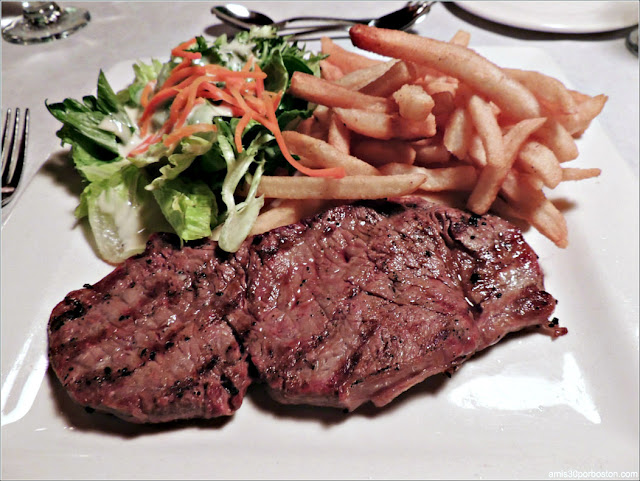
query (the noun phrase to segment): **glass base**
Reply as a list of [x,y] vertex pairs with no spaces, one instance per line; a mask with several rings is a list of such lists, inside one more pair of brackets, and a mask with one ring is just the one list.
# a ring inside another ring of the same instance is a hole
[[55,22],[42,25],[35,24],[22,17],[15,20],[1,31],[4,39],[12,43],[19,44],[30,44],[48,42],[57,39],[65,38],[88,24],[90,20],[90,15],[87,10],[73,7],[62,8],[61,13]]

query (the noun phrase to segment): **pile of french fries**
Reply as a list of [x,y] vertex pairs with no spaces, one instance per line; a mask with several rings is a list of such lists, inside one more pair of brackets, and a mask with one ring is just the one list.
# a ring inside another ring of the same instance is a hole
[[586,179],[600,175],[600,169],[567,168],[563,164],[578,157],[576,140],[603,108],[607,99],[605,95],[590,96],[567,89],[559,80],[538,72],[500,68],[468,47],[470,35],[459,30],[448,43],[403,32],[358,25],[349,31],[354,46],[390,59],[382,61],[344,49],[328,38],[322,39],[322,52],[328,56],[321,64],[322,78],[296,72],[291,80],[290,93],[317,105],[312,117],[302,122],[295,131],[284,132],[287,148],[310,168],[343,167],[346,176],[339,179],[296,176],[262,178],[258,193],[275,201],[259,216],[253,234],[297,221],[338,200],[389,198],[410,194],[436,195],[445,193],[459,201],[469,210],[480,215],[490,211],[503,216],[525,220],[561,248],[568,245],[567,225],[563,215],[544,193],[565,181]]

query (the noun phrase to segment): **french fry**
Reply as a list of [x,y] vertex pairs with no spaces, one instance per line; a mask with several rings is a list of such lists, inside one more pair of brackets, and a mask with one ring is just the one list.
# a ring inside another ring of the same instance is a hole
[[312,116],[300,122],[296,128],[296,131],[302,134],[309,135],[310,135],[313,125],[316,121],[315,117]]
[[453,96],[455,96],[459,83],[456,79],[446,76],[441,76],[430,81],[424,83],[425,91],[431,95],[433,95],[444,92],[451,94]]
[[346,74],[355,70],[357,70],[381,63],[381,61],[372,59],[354,52],[349,51],[339,46],[331,39],[327,37],[323,37],[321,40],[321,52],[328,55],[327,60],[341,69],[342,72]]
[[322,105],[318,105],[313,112],[313,117],[320,123],[327,127],[331,119],[332,113],[331,109],[329,107]]
[[486,166],[487,162],[486,152],[481,138],[478,134],[474,134],[471,138],[468,151],[468,156],[469,160],[477,166],[482,167]]
[[423,90],[423,88],[417,85],[405,85],[394,92],[392,96],[398,106],[400,116],[406,119],[418,121],[425,120],[432,111],[435,104],[433,98]]
[[415,173],[420,174],[424,174],[426,177],[425,181],[420,185],[419,189],[425,191],[434,192],[458,190],[459,191],[471,191],[477,180],[477,174],[476,170],[473,166],[465,165],[451,167],[437,168],[426,168],[413,165],[409,165],[396,163],[389,163],[380,168],[381,173],[385,175],[393,175]]
[[362,160],[342,152],[337,148],[324,141],[292,131],[284,131],[283,136],[287,146],[292,153],[301,157],[300,162],[308,167],[313,168],[343,167],[347,175],[363,175],[374,176],[379,174],[378,170],[373,166],[367,163]]
[[601,169],[597,168],[562,168],[562,181],[572,181],[583,180],[600,176],[601,174]]
[[412,193],[424,182],[425,178],[424,174],[404,174],[400,175],[379,176],[359,175],[348,176],[338,179],[333,179],[316,177],[262,176],[256,195],[263,195],[267,198],[296,199],[377,199],[402,196]]
[[486,98],[495,102],[506,115],[516,120],[540,116],[540,107],[534,95],[521,84],[510,77],[500,68],[485,58],[465,47],[414,35],[401,31],[381,29],[364,25],[354,25],[350,30],[350,36],[353,44],[360,48],[383,55],[432,67],[469,85]]
[[321,210],[326,206],[327,202],[323,200],[283,200],[279,205],[268,210],[260,214],[257,218],[250,232],[250,235],[258,235],[276,228],[294,223],[305,217],[307,217]]
[[398,163],[413,164],[416,158],[416,151],[411,144],[405,141],[393,140],[388,141],[370,138],[365,137],[353,142],[352,149],[352,154],[356,157],[365,161],[375,166],[380,166],[392,161]]
[[352,109],[334,108],[335,111],[343,122],[353,131],[366,136],[378,139],[386,140],[394,138],[405,139],[416,139],[434,136],[436,132],[436,125],[435,118],[432,114],[424,121],[413,121],[393,115],[356,109]]
[[414,164],[420,166],[431,166],[434,164],[441,164],[449,162],[451,159],[451,155],[445,147],[440,143],[431,143],[429,139],[425,139],[417,141],[411,143],[412,148],[415,150],[415,159]]
[[532,136],[551,149],[561,163],[575,159],[578,155],[578,149],[574,139],[564,126],[560,124],[556,119],[549,118],[544,125],[533,133]]
[[450,116],[444,130],[443,143],[445,148],[459,159],[465,159],[470,145],[473,132],[473,125],[466,108],[457,108]]
[[[568,244],[568,233],[566,221],[562,214],[543,193],[535,175],[519,174],[512,171],[506,176],[501,189],[501,195],[505,196],[511,209],[510,213],[525,220],[560,247],[565,248]],[[492,209],[499,209],[500,203],[497,198]]]
[[390,113],[395,110],[393,103],[384,98],[368,95],[345,88],[312,75],[297,71],[292,76],[289,89],[289,93],[310,102],[330,107],[353,108],[359,108],[379,112]]
[[401,61],[393,59],[388,61],[370,66],[365,68],[354,70],[346,74],[341,78],[335,81],[336,84],[353,90],[360,90],[380,77],[397,63]]
[[370,95],[382,97],[387,97],[404,85],[406,85],[413,81],[417,76],[416,69],[406,62],[398,61],[393,64],[389,69],[377,78],[360,89],[361,92]]
[[319,64],[322,78],[326,80],[334,82],[345,76],[340,68],[330,62],[326,60],[319,61]]
[[563,180],[563,171],[554,153],[546,146],[534,140],[525,143],[520,150],[513,166],[525,173],[536,175],[542,180],[545,186],[553,189]]
[[511,166],[505,155],[502,133],[489,104],[475,95],[469,100],[469,112],[475,128],[483,142],[486,152],[487,163],[481,170],[477,183],[471,193],[467,203],[469,210],[477,214],[483,214],[487,212],[499,192],[501,185]]
[[449,41],[450,43],[463,46],[466,47],[469,45],[470,39],[470,33],[466,31],[462,30],[458,30],[454,35]]
[[568,245],[568,231],[566,221],[561,212],[557,209],[553,203],[546,198],[537,205],[529,208],[520,208],[520,206],[507,203],[497,198],[492,206],[492,210],[499,215],[506,217],[516,217],[524,220],[553,242],[560,248],[566,248]]
[[527,88],[548,108],[553,112],[557,114],[571,114],[576,112],[577,108],[577,103],[567,88],[559,80],[536,71],[532,71],[516,69],[504,69],[507,74],[522,84]]
[[436,125],[446,125],[450,116],[456,108],[455,97],[449,92],[436,92],[431,95],[434,101],[434,106],[432,112],[436,119]]
[[578,104],[576,108],[576,112],[572,114],[566,114],[557,116],[558,122],[562,124],[572,136],[577,137],[588,127],[593,119],[599,115],[608,99],[608,97],[604,95],[598,95],[594,97],[589,97],[589,96]]
[[521,147],[529,137],[533,133],[541,127],[546,122],[546,118],[533,118],[523,120],[512,126],[504,136],[503,140],[504,146],[504,154],[507,162],[513,164],[516,156]]
[[348,155],[350,152],[351,132],[333,111],[332,113],[327,135],[327,139],[328,143],[340,151]]

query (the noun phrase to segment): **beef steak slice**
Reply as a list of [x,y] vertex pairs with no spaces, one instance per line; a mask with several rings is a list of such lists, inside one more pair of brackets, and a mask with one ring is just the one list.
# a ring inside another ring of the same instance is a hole
[[381,407],[407,389],[434,374],[451,369],[476,352],[496,342],[510,332],[546,322],[556,302],[543,288],[543,276],[532,249],[525,243],[519,230],[507,222],[492,216],[479,217],[417,199],[394,202],[380,202],[342,206],[312,218],[254,238],[247,263],[247,315],[232,318],[232,324],[274,398],[282,402],[335,406],[352,410],[368,400]]
[[175,237],[157,234],[150,240],[145,254],[129,259],[98,283],[70,293],[53,311],[49,325],[49,355],[52,367],[72,398],[81,404],[102,411],[111,412],[131,422],[161,422],[179,419],[208,418],[232,414],[240,405],[250,381],[246,356],[223,316],[244,303],[244,276],[211,242],[180,248]]

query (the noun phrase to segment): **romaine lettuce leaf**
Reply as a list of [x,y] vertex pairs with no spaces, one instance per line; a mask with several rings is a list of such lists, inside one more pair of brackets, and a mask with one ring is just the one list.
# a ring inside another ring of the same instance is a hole
[[184,180],[180,178],[165,181],[160,187],[151,191],[164,216],[171,225],[174,231],[184,240],[195,240],[210,236],[212,224],[217,224],[218,211],[215,196],[207,184],[201,181]]
[[85,188],[81,197],[81,202],[76,212],[77,216],[87,215],[101,257],[111,263],[116,264],[135,254],[142,252],[150,233],[170,230],[151,194],[145,188],[147,181],[143,172],[130,164],[108,178],[90,183]]

